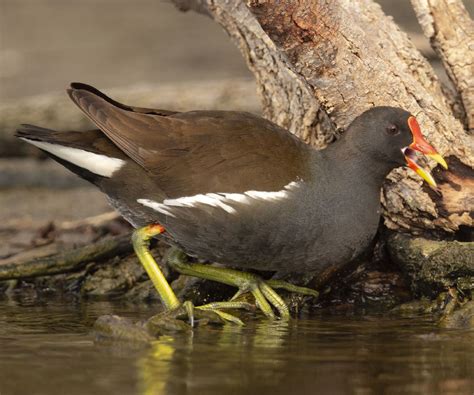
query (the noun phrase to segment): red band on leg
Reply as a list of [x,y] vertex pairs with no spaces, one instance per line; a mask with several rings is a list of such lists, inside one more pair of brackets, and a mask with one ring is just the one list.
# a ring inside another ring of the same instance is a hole
[[161,234],[165,232],[165,228],[159,224],[151,224],[153,225],[149,225],[145,228],[146,230],[146,234],[151,237]]

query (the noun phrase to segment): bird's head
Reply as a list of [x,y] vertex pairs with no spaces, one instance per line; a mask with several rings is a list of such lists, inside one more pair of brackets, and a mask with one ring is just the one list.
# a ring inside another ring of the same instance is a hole
[[447,163],[443,158],[424,138],[416,118],[408,112],[400,108],[381,106],[366,111],[355,119],[350,126],[347,134],[353,145],[366,156],[370,158],[368,166],[387,166],[391,169],[401,165],[405,165],[412,169],[430,185],[436,188],[436,183],[429,170],[422,167],[417,163],[417,152],[426,155],[447,169]]

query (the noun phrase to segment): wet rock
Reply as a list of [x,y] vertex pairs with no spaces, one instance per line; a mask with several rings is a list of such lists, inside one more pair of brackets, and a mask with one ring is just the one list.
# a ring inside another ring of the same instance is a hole
[[172,311],[164,311],[151,317],[148,320],[135,322],[129,319],[115,315],[104,315],[99,317],[94,324],[93,328],[93,332],[97,340],[108,340],[132,342],[143,343],[148,343],[164,334],[181,332],[182,333],[190,333],[194,327],[212,324],[217,325],[222,325],[226,322],[216,314],[210,311],[205,311],[194,309],[193,314],[193,326],[189,323],[188,311],[184,305],[183,305]]
[[107,265],[101,266],[88,276],[84,280],[81,291],[82,295],[97,296],[104,296],[119,295],[124,293],[135,285],[139,280],[145,276],[145,271],[132,254],[124,258],[116,257],[112,260]]
[[391,312],[411,315],[416,314],[424,314],[435,315],[442,319],[443,316],[450,315],[459,305],[459,301],[454,291],[447,291],[439,294],[435,299],[431,299],[424,297],[397,306],[391,310]]
[[114,340],[136,342],[143,342],[148,343],[155,339],[145,327],[143,322],[134,323],[134,322],[128,319],[114,315],[105,315],[99,317],[94,324],[93,332],[99,341],[105,339]]
[[392,313],[407,315],[428,315],[436,318],[440,327],[449,328],[456,328],[460,329],[465,328],[474,329],[474,301],[472,301],[472,294],[466,294],[461,292],[455,287],[451,287],[445,292],[440,293],[436,299],[432,300],[424,298],[397,306],[396,308],[392,309]]
[[439,326],[446,328],[452,328],[463,329],[461,328],[470,329],[474,329],[474,301],[470,301],[465,303],[456,310],[449,314],[444,316],[440,321]]
[[359,306],[370,307],[368,306],[380,307],[382,306],[387,307],[392,306],[404,300],[407,300],[411,297],[407,291],[406,285],[399,273],[391,272],[384,272],[376,270],[371,270],[367,271],[363,271],[353,282],[349,283],[349,288],[353,298]]
[[469,290],[474,289],[474,242],[442,241],[437,241],[414,237],[399,233],[394,233],[389,236],[387,246],[391,258],[401,269],[408,281],[412,292],[417,296],[424,296],[435,297],[440,292],[455,284],[462,290]]
[[130,302],[137,303],[161,303],[161,300],[158,293],[157,293],[156,289],[151,281],[147,279],[146,281],[136,283],[131,289],[126,292],[123,296],[124,299]]
[[415,300],[410,302],[404,303],[393,308],[391,312],[395,313],[408,314],[412,315],[415,314],[422,314],[429,313],[434,311],[439,307],[432,300],[425,298],[421,298],[423,299]]
[[359,309],[386,310],[411,299],[411,294],[407,284],[401,274],[394,271],[387,263],[369,261],[361,264],[355,268],[332,279],[322,291],[320,297],[316,302],[319,307],[335,307],[345,309]]
[[[156,338],[160,336],[164,333],[189,332],[192,332],[192,327],[187,323],[181,320],[167,317],[152,317],[146,324],[147,331]],[[206,325],[207,323],[203,324]]]

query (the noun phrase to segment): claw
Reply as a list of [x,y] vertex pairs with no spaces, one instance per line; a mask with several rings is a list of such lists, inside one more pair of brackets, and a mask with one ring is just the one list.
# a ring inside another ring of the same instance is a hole
[[[148,325],[156,332],[160,330],[171,331],[177,331],[190,330],[197,325],[206,325],[210,323],[217,324],[233,323],[241,326],[245,324],[237,317],[228,313],[220,311],[220,309],[242,309],[251,310],[253,306],[245,302],[215,302],[200,306],[196,306],[190,301],[185,301],[176,309],[166,311],[153,317],[148,320]],[[186,322],[187,318],[189,325]]]
[[182,306],[183,306],[189,319],[189,323],[192,328],[194,327],[194,306],[192,302],[190,301],[185,301]]
[[212,310],[213,312],[214,313],[218,315],[221,319],[227,322],[231,322],[240,326],[244,326],[244,322],[237,317],[236,317],[228,313],[223,312],[218,310]]
[[230,301],[234,301],[240,297],[242,295],[250,291],[248,289],[240,288],[238,290],[230,300]]

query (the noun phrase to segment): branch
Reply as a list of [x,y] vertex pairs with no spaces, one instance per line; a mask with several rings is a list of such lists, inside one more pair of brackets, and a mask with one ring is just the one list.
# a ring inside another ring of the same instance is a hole
[[48,255],[51,246],[47,246],[48,251],[44,251],[44,248],[37,249],[28,251],[0,261],[0,281],[14,279],[29,278],[64,273],[79,270],[88,263],[94,261],[100,261],[111,257],[125,254],[131,252],[132,248],[129,234],[110,238],[106,238],[95,243],[86,246],[60,252],[53,255]]
[[461,99],[464,108],[465,122],[470,131],[474,133],[474,24],[470,17],[461,0],[411,0],[417,17],[426,37],[430,39],[431,45],[441,59],[448,75],[453,82]]

